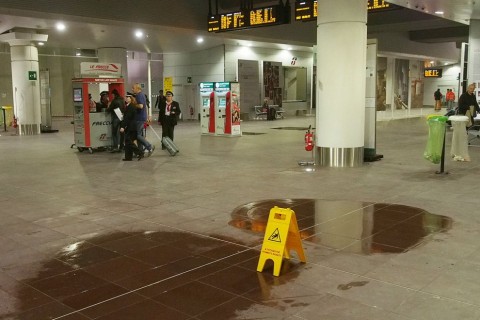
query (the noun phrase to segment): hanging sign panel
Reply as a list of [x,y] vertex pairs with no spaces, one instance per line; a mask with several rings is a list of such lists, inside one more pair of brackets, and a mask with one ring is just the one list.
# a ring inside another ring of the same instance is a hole
[[213,15],[208,17],[208,32],[221,32],[238,30],[251,28],[291,23],[290,22],[290,5],[275,5],[271,6],[244,10],[240,10],[235,12]]
[[[295,0],[295,21],[312,21],[317,19],[318,13],[318,0]],[[398,8],[398,6],[393,5],[383,0],[367,0],[367,8],[370,13],[394,9]]]

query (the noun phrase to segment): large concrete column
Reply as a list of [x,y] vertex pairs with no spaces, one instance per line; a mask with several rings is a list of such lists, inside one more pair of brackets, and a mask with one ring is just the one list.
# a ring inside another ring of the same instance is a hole
[[8,42],[10,45],[12,76],[12,83],[14,102],[14,114],[17,120],[20,135],[35,135],[40,134],[41,116],[40,86],[39,83],[39,72],[38,51],[34,44],[38,41],[46,41],[49,37],[46,35],[12,32],[0,35],[0,42]]
[[[467,86],[471,83],[476,82],[476,83],[480,81],[480,20],[470,19],[469,36],[469,45],[467,75],[468,75]],[[477,85],[477,91],[478,89],[478,83]]]
[[316,145],[318,149],[318,164],[322,166],[339,167],[353,167],[363,165],[365,113],[366,53],[367,43],[367,5],[365,0],[326,0],[318,2],[317,41],[317,80]]

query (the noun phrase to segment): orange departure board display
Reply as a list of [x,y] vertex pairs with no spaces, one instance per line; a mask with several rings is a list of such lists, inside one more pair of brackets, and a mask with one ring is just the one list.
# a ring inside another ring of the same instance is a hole
[[[318,0],[297,0],[295,3],[295,21],[309,21],[316,20],[318,15]],[[394,6],[383,0],[366,0],[367,4],[367,8],[369,12],[375,12],[394,8]]]
[[266,26],[290,23],[290,5],[275,5],[270,7],[255,8],[247,10],[243,10],[236,12],[213,15],[208,17],[208,32],[219,32],[230,31],[249,28]]
[[427,78],[441,78],[442,76],[442,69],[432,68],[427,68],[429,69],[424,69],[424,77]]

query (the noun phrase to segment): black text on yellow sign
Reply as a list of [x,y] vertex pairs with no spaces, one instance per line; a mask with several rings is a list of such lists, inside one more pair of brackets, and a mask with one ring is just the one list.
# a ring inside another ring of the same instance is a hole
[[262,272],[265,264],[268,259],[272,260],[274,264],[273,276],[279,276],[283,259],[283,257],[290,259],[290,250],[296,250],[300,262],[306,262],[304,251],[302,245],[299,229],[294,211],[288,208],[280,208],[276,206],[270,210],[270,212],[262,247],[258,264],[257,269],[258,272]]

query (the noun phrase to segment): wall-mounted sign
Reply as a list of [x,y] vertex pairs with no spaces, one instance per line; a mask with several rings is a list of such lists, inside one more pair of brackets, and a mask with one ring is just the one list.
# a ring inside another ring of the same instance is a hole
[[441,78],[442,76],[442,69],[434,68],[426,68],[424,71],[424,77],[427,78]]
[[255,8],[248,10],[240,10],[235,12],[213,15],[208,17],[208,32],[220,32],[238,30],[248,28],[268,26],[273,25],[286,24],[290,23],[290,7],[287,3],[286,5],[276,5],[265,7]]
[[[316,20],[318,15],[318,0],[295,0],[295,21],[309,21]],[[399,8],[383,0],[366,0],[367,4],[367,8],[369,12],[374,12],[383,11],[387,9],[394,9]]]
[[103,75],[107,75],[113,77],[121,77],[121,64],[115,63],[98,63],[84,62],[80,62],[80,72],[82,76],[87,75],[94,75],[98,76]]
[[37,80],[37,72],[35,71],[28,71],[28,80]]

